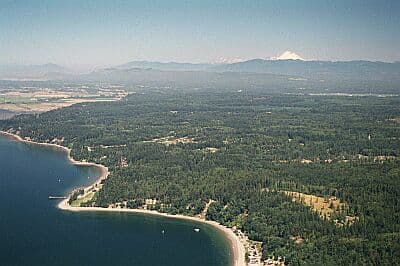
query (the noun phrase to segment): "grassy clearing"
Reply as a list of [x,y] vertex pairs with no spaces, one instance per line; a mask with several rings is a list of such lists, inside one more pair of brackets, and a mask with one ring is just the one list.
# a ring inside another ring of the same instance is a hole
[[158,138],[160,139],[154,139],[150,141],[144,141],[147,142],[153,142],[163,144],[167,146],[171,145],[175,145],[179,143],[183,144],[192,143],[199,143],[192,138],[184,137],[180,138],[176,138],[172,136],[167,136],[169,137]]
[[82,197],[80,197],[76,200],[71,203],[71,206],[76,207],[82,206],[81,205],[81,204],[89,201],[93,199],[95,195],[95,192],[90,192],[88,193]]
[[206,147],[205,150],[210,153],[214,153],[220,150],[218,148],[210,147]]
[[318,213],[321,218],[334,221],[337,226],[342,226],[346,224],[350,225],[354,223],[357,219],[357,217],[347,215],[343,215],[348,209],[348,204],[342,201],[336,197],[322,197],[298,192],[286,191],[282,191],[287,195],[291,197],[294,202],[298,202],[310,207],[314,212]]

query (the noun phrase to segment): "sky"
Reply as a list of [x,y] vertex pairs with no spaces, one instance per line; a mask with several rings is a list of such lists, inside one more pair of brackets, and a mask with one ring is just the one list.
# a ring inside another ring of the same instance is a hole
[[295,0],[229,1],[221,0],[181,1],[173,0],[147,1],[59,0],[0,0],[0,64],[35,64],[54,63],[66,66],[102,66],[119,64],[135,60],[190,62],[226,62],[256,58],[271,58],[289,50],[308,60],[347,60],[400,61],[400,1],[394,0],[338,0],[334,1],[316,0]]

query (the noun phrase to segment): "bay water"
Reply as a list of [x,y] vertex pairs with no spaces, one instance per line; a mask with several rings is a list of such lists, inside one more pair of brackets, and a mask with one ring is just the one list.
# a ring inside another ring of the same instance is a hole
[[[208,225],[190,221],[141,214],[89,212],[69,212],[57,208],[58,200],[48,200],[48,195],[65,196],[74,188],[92,183],[99,174],[98,169],[94,167],[72,165],[67,161],[66,154],[52,148],[19,142],[0,135],[0,265],[39,265],[43,266],[70,265],[170,265],[219,266],[231,264],[231,253],[228,242],[220,232]],[[200,232],[195,232],[193,228],[200,228]]]

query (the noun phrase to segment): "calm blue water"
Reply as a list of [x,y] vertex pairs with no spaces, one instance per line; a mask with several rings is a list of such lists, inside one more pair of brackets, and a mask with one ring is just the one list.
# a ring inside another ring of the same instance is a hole
[[[48,195],[64,195],[73,188],[92,182],[98,174],[97,169],[89,167],[80,167],[69,164],[66,160],[65,155],[50,148],[31,145],[9,140],[0,135],[0,265],[124,265],[227,265],[231,264],[228,244],[221,234],[209,226],[192,222],[137,214],[111,213],[76,213],[59,210],[55,207],[58,202],[48,200]],[[202,230],[198,233],[193,231],[194,226]],[[165,229],[165,234],[160,233]]]

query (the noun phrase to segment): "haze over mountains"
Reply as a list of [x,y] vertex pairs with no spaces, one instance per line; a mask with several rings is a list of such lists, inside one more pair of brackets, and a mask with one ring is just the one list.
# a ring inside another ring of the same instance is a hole
[[291,51],[286,51],[278,56],[267,59],[254,59],[231,63],[211,64],[201,64],[179,63],[172,62],[166,63],[143,61],[133,61],[116,67],[109,70],[132,70],[136,71],[140,69],[168,71],[196,71],[219,72],[219,73],[228,72],[253,73],[296,76],[305,79],[323,79],[338,78],[350,80],[382,80],[399,78],[400,70],[400,63],[373,62],[369,61],[320,61],[314,60],[306,61],[299,55]]
[[[198,63],[190,63],[138,61],[133,61],[120,65],[95,70],[89,73],[74,73],[74,71],[55,64],[20,66],[0,66],[0,79],[5,80],[85,80],[131,83],[150,81],[154,82],[158,80],[163,81],[178,82],[184,80],[193,84],[193,80],[204,79],[208,80],[218,79],[220,76],[234,78],[234,73],[238,73],[237,78],[245,77],[254,81],[261,78],[276,78],[280,79],[326,81],[335,80],[361,82],[375,81],[382,82],[389,82],[399,88],[400,78],[400,62],[389,63],[385,62],[359,61],[305,61],[300,59],[301,57],[291,51],[287,51],[275,59],[254,59],[241,62],[224,64]],[[297,58],[295,60],[285,58]]]
[[55,64],[50,63],[42,65],[0,65],[0,79],[7,80],[41,80],[58,79],[62,79],[64,76],[72,73],[72,71],[62,66]]

